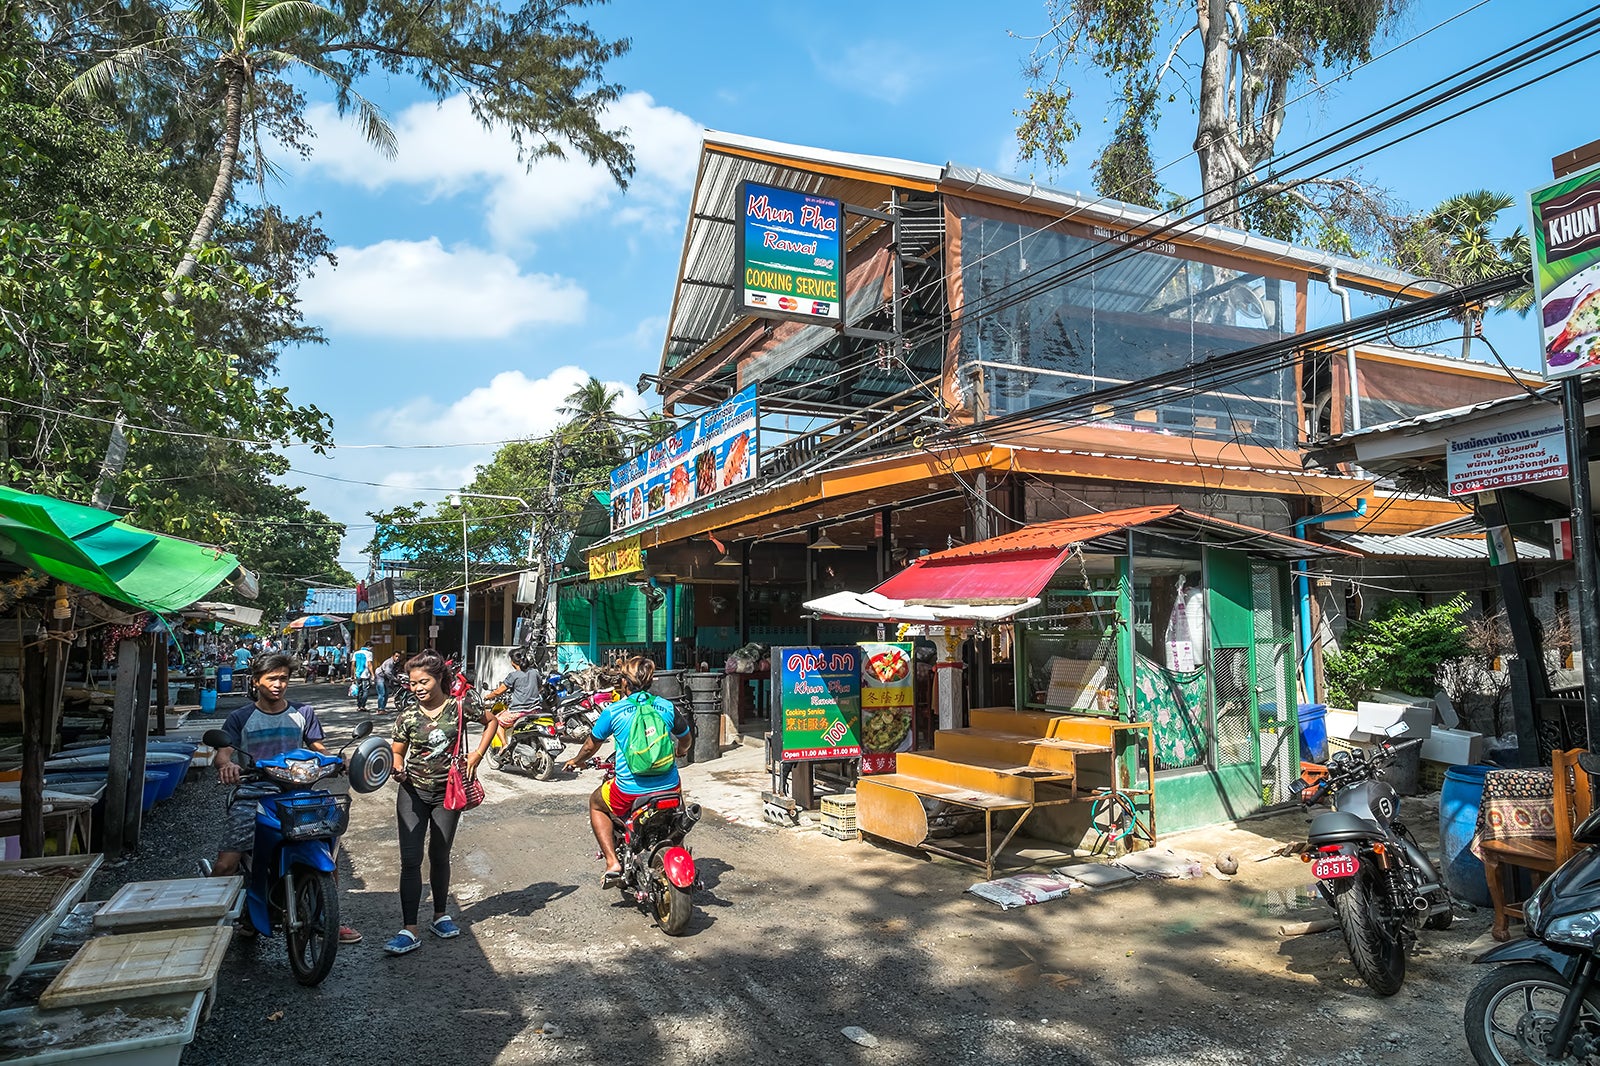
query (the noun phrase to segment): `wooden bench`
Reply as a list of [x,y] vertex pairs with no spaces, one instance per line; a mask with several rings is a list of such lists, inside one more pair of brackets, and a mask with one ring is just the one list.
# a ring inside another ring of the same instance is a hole
[[[1088,716],[1049,715],[1003,709],[973,709],[969,715],[972,727],[936,732],[933,752],[900,753],[894,774],[865,776],[857,782],[857,824],[861,832],[980,866],[992,880],[1001,855],[1035,809],[1086,801],[1078,789],[1085,757],[1104,759],[1107,779],[1116,790],[1115,735],[1119,729],[1149,727]],[[983,814],[984,839],[981,857],[930,840],[929,805],[943,804]],[[996,812],[1021,812],[997,844],[994,825]]]

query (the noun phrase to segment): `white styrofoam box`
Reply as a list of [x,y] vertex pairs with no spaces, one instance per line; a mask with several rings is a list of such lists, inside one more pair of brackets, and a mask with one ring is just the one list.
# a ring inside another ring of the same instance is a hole
[[1484,737],[1479,733],[1436,726],[1420,748],[1421,758],[1451,765],[1470,765],[1481,761],[1484,749]]
[[1329,707],[1325,714],[1325,729],[1328,737],[1366,743],[1371,738],[1357,727],[1357,712]]
[[[1363,701],[1357,704],[1357,722],[1358,728],[1379,738],[1396,739],[1407,739],[1426,738],[1431,734],[1435,709],[1431,702],[1407,705]],[[1403,722],[1406,727],[1405,733],[1391,736],[1387,732],[1391,727]]]

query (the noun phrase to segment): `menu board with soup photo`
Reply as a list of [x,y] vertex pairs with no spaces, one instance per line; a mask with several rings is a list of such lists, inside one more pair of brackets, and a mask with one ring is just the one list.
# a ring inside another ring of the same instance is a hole
[[911,750],[913,742],[914,687],[913,646],[910,642],[865,642],[860,645],[862,653],[861,696],[861,742],[863,774],[892,773],[896,767],[895,752]]

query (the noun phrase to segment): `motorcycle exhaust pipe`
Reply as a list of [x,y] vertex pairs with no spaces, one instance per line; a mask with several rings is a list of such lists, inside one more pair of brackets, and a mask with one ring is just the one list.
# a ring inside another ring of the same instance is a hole
[[1422,896],[1415,896],[1411,902],[1412,908],[1420,913],[1428,913],[1432,911],[1434,904],[1426,898]]

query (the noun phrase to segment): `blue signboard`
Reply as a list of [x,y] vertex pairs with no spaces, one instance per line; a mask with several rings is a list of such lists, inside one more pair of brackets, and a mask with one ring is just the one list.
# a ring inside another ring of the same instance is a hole
[[758,424],[756,386],[751,385],[611,472],[611,530],[615,532],[677,509],[752,479],[758,470],[757,456]]
[[437,617],[442,616],[454,616],[457,612],[457,595],[452,593],[438,593],[433,598],[432,614]]
[[738,228],[741,310],[754,315],[842,323],[844,290],[843,208],[840,201],[747,181],[741,183]]

